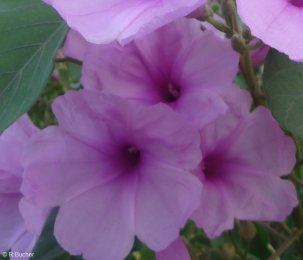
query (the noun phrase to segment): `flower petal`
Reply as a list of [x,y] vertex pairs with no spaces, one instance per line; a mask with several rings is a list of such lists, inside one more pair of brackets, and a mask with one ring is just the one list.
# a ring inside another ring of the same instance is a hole
[[25,229],[24,225],[23,220],[19,212],[18,204],[21,197],[20,195],[6,195],[0,194],[0,232],[1,236],[0,237],[0,252],[4,252],[10,249],[14,244],[20,236],[20,235],[24,233]]
[[99,186],[93,189],[65,204],[60,208],[55,225],[55,236],[61,245],[72,254],[78,255],[82,254],[85,259],[97,260],[102,259],[113,260],[124,259],[131,249],[134,241],[134,195],[136,182],[133,177],[131,180],[118,179]]
[[182,228],[195,209],[198,207],[200,201],[201,185],[198,179],[194,176],[177,168],[173,168],[168,165],[160,165],[156,162],[144,168],[144,172],[139,176],[138,189],[136,195],[136,209],[135,213],[136,225],[136,233],[139,239],[145,242],[147,246],[156,251],[163,250],[178,237],[180,228]]
[[234,208],[226,190],[224,182],[218,181],[215,182],[211,181],[204,182],[201,198],[201,203],[199,208],[194,213],[192,217],[196,224],[203,229],[209,238],[213,238],[220,235],[223,231],[228,230],[233,228],[234,220]]
[[261,176],[252,172],[248,172],[242,171],[235,171],[229,176],[227,185],[229,185],[229,193],[233,198],[234,203],[239,206],[234,217],[244,220],[273,221],[284,221],[286,217],[290,214],[292,210],[298,203],[296,192],[294,185],[289,181],[280,179],[275,176]]
[[251,1],[243,0],[237,0],[238,11],[242,19],[250,28],[254,36],[259,38],[268,45],[278,50],[287,54],[291,59],[298,60],[303,60],[303,30],[302,26],[303,22],[303,9],[295,6],[290,3],[292,1],[284,0],[270,0],[266,1],[260,0]]
[[178,18],[187,15],[198,7],[205,3],[205,0],[178,0],[150,1],[130,0],[126,1],[118,0],[90,0],[90,2],[82,0],[45,0],[45,2],[51,4],[63,17],[66,20],[70,27],[81,33],[89,42],[100,44],[108,43],[116,40],[124,44],[130,41],[135,37],[141,37],[166,24]]
[[295,154],[296,150],[294,142],[290,137],[286,136],[272,116],[269,110],[259,106],[239,127],[239,131],[234,136],[234,141],[230,147],[228,153],[228,157],[233,158],[237,158],[248,167],[267,174],[271,174],[277,176],[281,176],[289,174],[293,168],[296,161]]
[[178,238],[177,240],[173,242],[170,246],[162,251],[156,253],[156,260],[189,260],[191,259],[187,249],[183,242],[181,238]]
[[[25,169],[24,176],[24,181],[21,189],[27,198],[36,204],[45,207],[52,207],[68,201],[74,197],[96,186],[113,178],[119,174],[113,169],[114,165],[109,162],[107,155],[102,154],[93,148],[70,136],[58,128],[51,127],[39,133],[33,138],[24,158],[24,165]],[[100,163],[101,158],[103,158],[104,163]]]

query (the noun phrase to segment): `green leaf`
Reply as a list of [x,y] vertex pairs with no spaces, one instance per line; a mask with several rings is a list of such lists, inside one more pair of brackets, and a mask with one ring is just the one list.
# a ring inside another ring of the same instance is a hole
[[268,259],[268,258],[271,254],[271,253],[268,248],[269,243],[270,243],[269,239],[269,235],[263,227],[257,223],[255,224],[256,228],[256,235],[254,238],[251,242],[250,247],[250,251],[252,254],[260,259]]
[[53,234],[55,219],[58,212],[58,209],[53,209],[47,220],[42,233],[33,251],[34,255],[33,260],[38,259],[44,258],[45,259],[54,259],[57,257],[64,255],[65,251],[59,246]]
[[288,57],[273,50],[269,54],[266,60],[263,79],[264,87],[270,109],[283,128],[303,138],[303,63],[299,63],[289,60]]
[[46,5],[40,0],[1,0],[0,3],[0,98],[0,133],[12,123],[21,115],[28,110],[38,97],[43,88],[46,84],[53,67],[53,58],[57,50],[61,45],[67,31],[67,27],[65,23],[51,7]]

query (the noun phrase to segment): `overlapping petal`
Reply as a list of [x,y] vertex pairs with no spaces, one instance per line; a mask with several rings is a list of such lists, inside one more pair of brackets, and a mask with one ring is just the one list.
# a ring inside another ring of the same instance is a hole
[[237,3],[239,14],[242,19],[250,28],[254,36],[258,37],[268,45],[288,55],[292,60],[303,60],[303,10],[302,6],[297,5],[294,1],[284,0],[270,0],[266,1],[260,0],[253,1],[241,0],[237,0]]
[[139,38],[168,23],[180,17],[186,16],[197,8],[203,5],[207,1],[203,0],[151,0],[147,1],[133,0],[124,1],[122,0],[92,0],[89,2],[82,0],[45,0],[45,2],[52,5],[68,23],[70,27],[81,33],[89,42],[96,43],[109,43],[115,40],[123,44],[128,42],[135,38]]

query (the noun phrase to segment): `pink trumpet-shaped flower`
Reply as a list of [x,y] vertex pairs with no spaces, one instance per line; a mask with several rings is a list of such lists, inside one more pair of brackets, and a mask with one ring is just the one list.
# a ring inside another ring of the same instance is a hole
[[140,38],[145,35],[162,26],[171,22],[180,17],[184,17],[196,9],[204,4],[207,0],[150,0],[146,1],[136,0],[91,0],[87,1],[83,0],[43,0],[47,3],[53,6],[67,22],[70,27],[78,32],[82,35],[90,42],[99,44],[109,43],[116,40],[123,44],[128,42],[135,38]]
[[256,0],[252,1],[246,0],[237,0],[238,10],[241,18],[250,28],[253,34],[268,45],[288,55],[292,60],[303,60],[303,0]]
[[24,192],[32,202],[44,207],[61,206],[55,224],[55,235],[60,244],[72,254],[83,254],[85,259],[108,260],[117,260],[125,258],[132,247],[135,235],[148,246],[155,251],[163,250],[178,237],[181,228],[200,203],[201,182],[189,172],[197,166],[201,159],[198,131],[189,126],[174,112],[165,105],[145,106],[135,105],[121,98],[96,92],[84,90],[80,92],[71,92],[55,101],[53,109],[59,123],[59,127],[50,127],[36,135],[29,147],[25,161],[26,181],[23,187]]
[[66,54],[83,61],[82,82],[85,88],[111,93],[141,103],[148,104],[165,103],[178,112],[191,123],[198,127],[202,127],[214,120],[220,115],[225,113],[227,107],[222,97],[232,83],[238,69],[239,55],[233,51],[228,40],[218,37],[212,32],[202,32],[198,21],[184,18],[161,28],[141,40],[137,40],[123,47],[117,46],[99,46],[86,43],[77,33],[71,31],[67,39],[64,50]]
[[279,178],[292,172],[295,162],[295,146],[291,138],[285,135],[266,108],[259,107],[253,112],[249,112],[250,100],[245,93],[237,93],[231,93],[227,99],[230,103],[230,109],[227,114],[221,117],[214,123],[201,131],[201,148],[204,158],[196,173],[200,178],[203,184],[202,199],[199,209],[194,213],[193,218],[198,226],[202,227],[208,236],[212,238],[219,235],[225,230],[233,228],[234,219],[266,221],[283,221],[291,212],[297,203],[296,191],[291,182]]
[[[3,252],[11,250],[12,252],[27,253],[31,252],[40,234],[47,216],[47,212],[36,207],[23,197],[20,188],[23,178],[22,157],[24,150],[30,139],[37,131],[28,116],[24,116],[17,120],[14,124],[4,131],[0,138],[0,235],[0,252]],[[11,259],[15,259],[13,256]]]

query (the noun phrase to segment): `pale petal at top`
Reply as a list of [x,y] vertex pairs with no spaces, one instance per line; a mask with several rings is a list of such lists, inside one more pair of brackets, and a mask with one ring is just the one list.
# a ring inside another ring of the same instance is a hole
[[255,0],[251,1],[247,0],[237,0],[238,11],[241,18],[249,27],[254,35],[263,41],[268,45],[288,55],[291,59],[299,61],[303,59],[303,4],[302,0]]
[[103,44],[117,41],[124,44],[135,38],[139,38],[168,23],[180,17],[184,17],[196,9],[204,4],[207,0],[126,0],[72,0],[45,0],[45,2],[52,5],[61,15],[67,22],[69,26],[79,32],[90,42],[99,44]]

